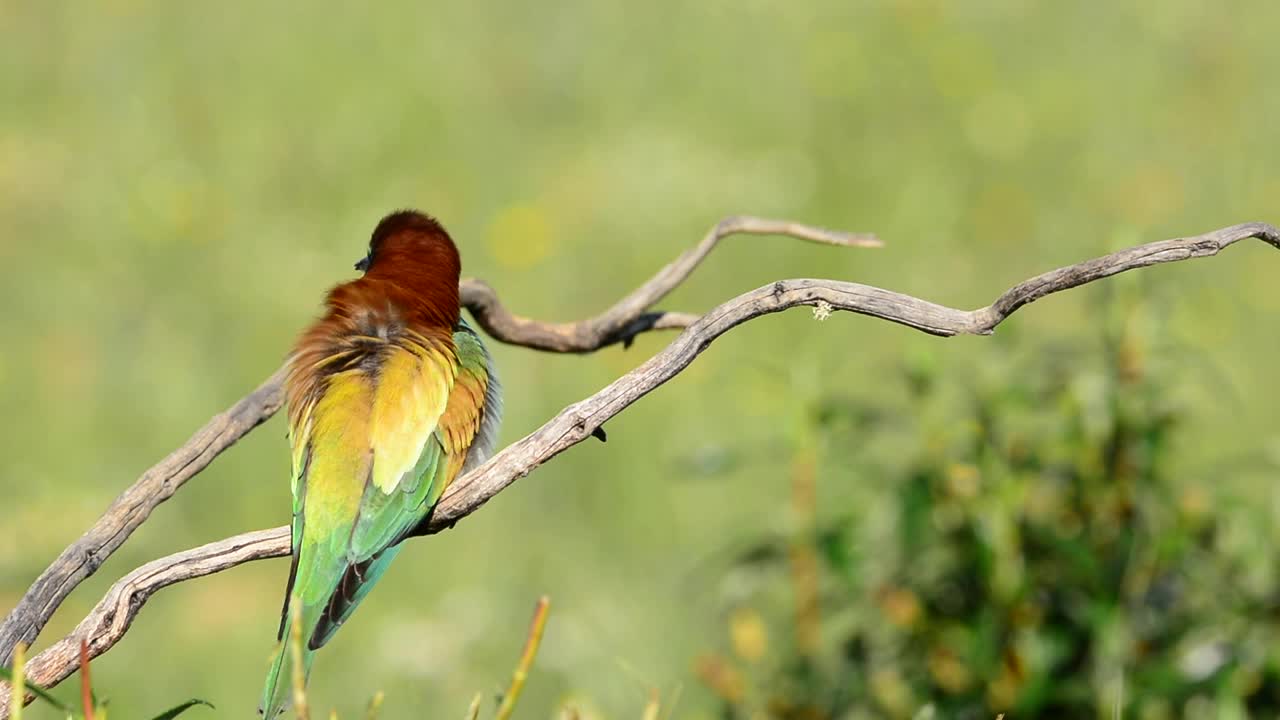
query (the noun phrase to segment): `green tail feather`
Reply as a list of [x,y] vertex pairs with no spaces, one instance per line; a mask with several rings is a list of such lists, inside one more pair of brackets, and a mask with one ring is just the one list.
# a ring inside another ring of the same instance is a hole
[[[268,720],[272,720],[285,711],[291,703],[293,694],[293,651],[291,630],[294,614],[290,612],[286,617],[284,627],[284,635],[279,644],[265,683],[259,711]],[[308,639],[311,633],[308,628],[313,628],[318,621],[321,608],[311,608],[312,612],[303,611],[301,648],[303,681],[304,686],[311,669],[315,651],[308,647]]]
[[368,562],[361,565],[357,574],[350,568],[331,600],[316,629],[313,643],[317,648],[325,645],[352,614],[361,602],[386,572],[390,564],[398,554],[402,546],[394,545],[371,558]]
[[281,641],[266,679],[260,709],[266,720],[272,720],[289,706],[292,699],[293,679],[292,626],[296,609],[301,606],[300,628],[304,686],[312,666],[315,650],[327,643],[384,574],[401,547],[397,544],[356,567],[346,566],[346,570],[337,574],[337,579],[324,583],[329,588],[327,601],[318,603],[299,603],[292,590],[304,593],[311,573],[300,572],[295,585],[290,589],[294,602],[284,617],[281,627]]

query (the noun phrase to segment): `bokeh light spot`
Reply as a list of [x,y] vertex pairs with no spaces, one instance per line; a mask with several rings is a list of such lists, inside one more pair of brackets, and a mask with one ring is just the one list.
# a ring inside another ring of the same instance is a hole
[[546,259],[553,251],[554,235],[551,221],[543,208],[534,204],[514,204],[498,212],[490,224],[487,234],[487,240],[490,251],[500,264],[511,269],[523,270],[531,268]]

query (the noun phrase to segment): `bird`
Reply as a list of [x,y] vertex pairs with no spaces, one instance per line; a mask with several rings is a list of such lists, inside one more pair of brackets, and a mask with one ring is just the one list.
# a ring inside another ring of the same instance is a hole
[[316,651],[327,643],[384,574],[407,538],[425,533],[432,511],[453,479],[485,461],[493,451],[502,414],[502,394],[492,359],[479,334],[461,316],[459,284],[461,262],[456,244],[438,220],[416,210],[400,210],[385,216],[372,231],[366,256],[354,265],[363,275],[329,290],[322,316],[302,332],[288,358],[284,387],[292,470],[291,565],[274,658],[267,675],[259,712],[271,720],[290,704],[294,661],[288,639],[295,622],[301,631],[301,672],[308,677]]

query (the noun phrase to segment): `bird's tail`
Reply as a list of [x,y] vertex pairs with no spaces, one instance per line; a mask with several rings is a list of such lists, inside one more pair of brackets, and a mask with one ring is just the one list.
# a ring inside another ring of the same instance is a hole
[[[293,698],[295,659],[295,647],[301,651],[301,678],[304,686],[311,669],[315,651],[309,647],[309,639],[323,611],[323,607],[313,607],[310,613],[295,600],[286,614],[282,628],[282,636],[266,678],[259,711],[266,720],[273,720],[288,708]],[[300,625],[300,636],[293,629],[295,621]]]
[[277,652],[267,676],[259,710],[267,720],[272,720],[289,706],[294,682],[294,647],[299,648],[301,659],[301,679],[304,687],[311,668],[315,651],[327,643],[383,575],[401,548],[397,544],[366,560],[349,566],[344,560],[327,563],[315,560],[314,556],[303,557],[291,573],[288,591],[290,599],[282,615]]

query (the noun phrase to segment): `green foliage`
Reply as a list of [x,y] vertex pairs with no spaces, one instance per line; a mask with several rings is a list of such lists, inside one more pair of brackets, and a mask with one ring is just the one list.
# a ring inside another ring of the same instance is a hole
[[178,705],[156,716],[153,720],[171,720],[181,715],[186,711],[197,706],[204,706],[214,710],[213,705],[205,701],[197,699],[192,699]]
[[[20,650],[17,654],[15,668],[11,669],[0,666],[0,677],[13,684],[15,695],[30,693],[46,705],[54,709],[62,716],[70,720],[77,718],[92,718],[96,720],[107,720],[107,701],[100,701],[94,691],[89,691],[90,699],[79,713],[68,704],[61,701],[45,689],[27,682],[22,671],[22,665],[25,661],[25,653]],[[192,708],[199,706],[215,709],[213,705],[201,699],[192,699],[175,706],[155,716],[150,720],[173,720]]]
[[[901,379],[911,400],[905,414],[869,412],[863,403],[825,400],[814,407],[808,425],[824,443],[820,463],[833,469],[858,463],[869,447],[895,434],[915,436],[914,449],[881,468],[883,497],[875,506],[831,508],[793,502],[799,522],[792,536],[763,541],[730,570],[759,575],[754,593],[731,601],[732,660],[725,653],[703,660],[701,676],[722,698],[726,717],[825,718],[968,718],[1205,717],[1271,717],[1280,711],[1280,627],[1274,585],[1245,582],[1249,563],[1275,563],[1275,551],[1231,552],[1223,541],[1233,517],[1212,503],[1213,489],[1171,461],[1174,445],[1198,441],[1183,431],[1179,388],[1190,362],[1155,331],[1151,308],[1122,302],[1099,309],[1105,325],[1099,336],[1026,349],[957,388],[926,362],[905,366]],[[777,618],[786,610],[793,616],[776,623],[795,636],[764,654],[741,628],[755,614]],[[806,552],[818,558],[820,602],[806,611]],[[805,642],[806,623],[822,625],[817,642]],[[802,478],[806,452],[799,450],[793,474]]]
[[[19,683],[24,691],[28,692],[52,707],[69,715],[72,711],[64,704],[46,690],[38,686],[25,681],[25,679],[20,679]],[[0,677],[12,684],[15,682],[16,674],[12,669],[0,666]]]

